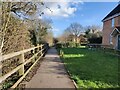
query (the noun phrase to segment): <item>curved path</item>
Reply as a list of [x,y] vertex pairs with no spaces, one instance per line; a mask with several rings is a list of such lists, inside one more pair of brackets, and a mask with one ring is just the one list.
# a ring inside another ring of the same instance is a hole
[[53,47],[49,49],[45,57],[45,58],[41,64],[41,65],[37,71],[37,72],[29,82],[27,83],[26,88],[72,88],[70,89],[75,90],[74,84],[73,83],[69,77],[65,69],[64,65],[60,59],[58,54],[57,53],[56,49]]

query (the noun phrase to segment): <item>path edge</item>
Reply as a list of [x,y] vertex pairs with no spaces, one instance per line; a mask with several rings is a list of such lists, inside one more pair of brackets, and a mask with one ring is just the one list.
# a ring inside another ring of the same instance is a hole
[[73,83],[74,85],[76,90],[78,89],[78,87],[76,83],[71,77],[71,75],[69,71],[65,65],[63,60],[61,60],[63,64],[68,75],[70,79]]
[[64,62],[60,56],[59,54],[58,54],[60,58],[60,59],[63,64],[68,75],[70,79],[73,83],[76,90],[78,90],[78,87],[76,83],[71,77],[71,75]]

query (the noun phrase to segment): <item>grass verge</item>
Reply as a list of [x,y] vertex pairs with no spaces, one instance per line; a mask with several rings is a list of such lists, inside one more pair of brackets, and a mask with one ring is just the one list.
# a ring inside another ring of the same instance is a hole
[[120,64],[118,60],[119,60],[118,57],[114,56],[115,55],[110,55],[99,50],[100,51],[94,50],[89,50],[85,48],[62,48],[62,50],[64,53],[62,59],[64,62],[71,75],[71,78],[74,79],[77,84],[79,88],[115,88],[119,87],[119,75],[120,71],[118,69],[119,64]]

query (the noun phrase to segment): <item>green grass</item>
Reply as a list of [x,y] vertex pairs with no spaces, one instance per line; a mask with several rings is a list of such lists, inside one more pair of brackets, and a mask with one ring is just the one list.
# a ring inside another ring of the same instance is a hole
[[79,88],[114,88],[119,87],[118,82],[118,77],[120,72],[118,72],[118,65],[119,67],[118,57],[104,53],[103,52],[99,50],[100,51],[94,50],[89,50],[85,48],[62,48],[62,50],[64,53],[62,59],[64,62],[71,75],[71,76],[76,82]]

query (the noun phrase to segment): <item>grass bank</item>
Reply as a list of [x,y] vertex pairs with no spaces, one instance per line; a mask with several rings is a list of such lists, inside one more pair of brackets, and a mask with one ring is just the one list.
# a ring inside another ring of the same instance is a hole
[[77,84],[79,88],[114,88],[119,87],[118,82],[119,84],[119,76],[120,70],[119,72],[118,67],[120,64],[120,60],[118,63],[118,57],[104,53],[101,51],[93,50],[89,50],[85,48],[62,48],[62,50],[64,53],[64,54],[62,58],[73,79],[74,79]]

